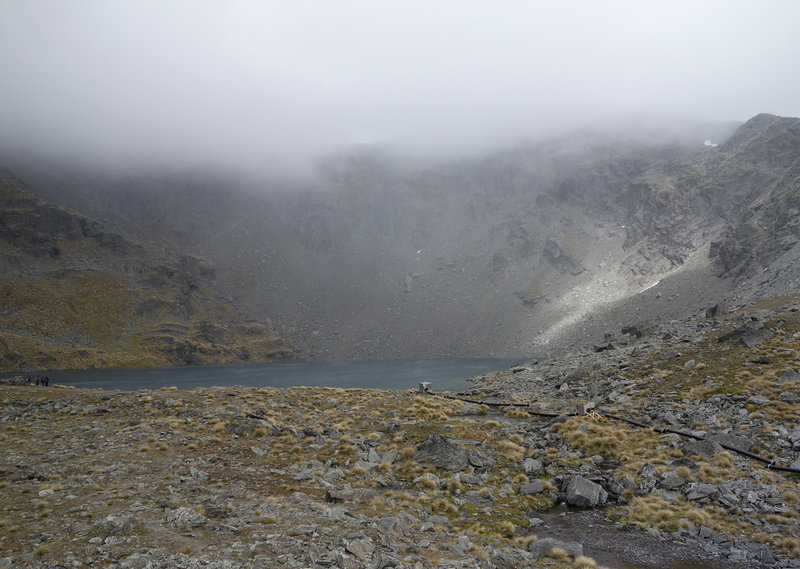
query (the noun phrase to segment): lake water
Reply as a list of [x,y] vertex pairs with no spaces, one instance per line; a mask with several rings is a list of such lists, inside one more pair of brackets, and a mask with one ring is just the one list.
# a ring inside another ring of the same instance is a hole
[[[418,387],[420,381],[430,381],[434,391],[461,391],[471,386],[470,378],[488,373],[508,369],[523,359],[482,359],[311,361],[157,368],[73,370],[38,372],[50,378],[50,384],[71,385],[75,387],[130,390],[151,389],[174,386],[180,389],[216,386],[250,386],[283,388],[297,386],[382,389],[401,390]],[[35,376],[36,372],[1,373],[5,377],[20,375],[24,377]]]

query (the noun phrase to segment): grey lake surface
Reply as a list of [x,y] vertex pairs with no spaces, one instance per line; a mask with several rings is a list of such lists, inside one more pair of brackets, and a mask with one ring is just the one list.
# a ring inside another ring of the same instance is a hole
[[49,377],[51,386],[58,384],[86,388],[119,389],[123,390],[154,389],[174,386],[180,389],[216,386],[251,386],[284,388],[298,386],[381,389],[398,390],[417,388],[422,381],[431,382],[434,391],[460,391],[472,386],[468,379],[488,373],[508,369],[524,359],[484,358],[480,359],[399,360],[315,361],[303,361],[245,364],[156,368],[76,370],[3,373],[3,377],[23,375],[23,377],[40,375]]

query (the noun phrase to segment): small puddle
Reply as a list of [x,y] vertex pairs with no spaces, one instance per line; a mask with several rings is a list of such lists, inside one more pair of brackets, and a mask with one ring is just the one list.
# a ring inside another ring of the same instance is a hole
[[707,554],[701,546],[676,543],[607,520],[601,511],[573,509],[562,504],[546,512],[538,512],[533,516],[544,520],[544,524],[531,529],[530,533],[534,534],[541,538],[550,537],[564,541],[574,541],[583,544],[584,554],[592,558],[600,564],[611,569],[742,569],[743,566],[715,560],[707,560]]

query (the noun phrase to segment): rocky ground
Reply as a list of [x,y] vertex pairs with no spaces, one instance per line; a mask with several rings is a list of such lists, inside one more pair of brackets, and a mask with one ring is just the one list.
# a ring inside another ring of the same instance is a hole
[[[800,434],[800,303],[791,298],[730,311],[722,305],[707,317],[657,325],[644,323],[612,334],[601,344],[576,349],[570,358],[535,362],[476,380],[475,388],[453,400],[441,394],[335,389],[213,388],[130,392],[0,385],[0,567],[280,567],[399,568],[456,567],[489,569],[519,567],[660,567],[689,562],[695,567],[800,567],[799,477],[730,450],[738,447],[772,461],[772,465],[799,468]],[[610,413],[660,428],[658,432],[609,418]],[[664,431],[665,427],[705,438],[701,441]],[[500,403],[518,402],[529,406],[501,407]]]
[[[530,402],[530,407],[505,407],[513,417],[530,411],[559,414],[550,424],[550,436],[557,435],[546,450],[551,458],[576,461],[581,475],[595,484],[590,506],[606,508],[607,517],[646,529],[675,544],[701,546],[710,558],[754,564],[759,558],[769,566],[795,563],[800,554],[800,526],[797,513],[800,458],[800,305],[796,298],[769,299],[731,311],[725,302],[710,308],[705,316],[661,323],[646,321],[610,332],[602,343],[573,348],[569,356],[542,362],[532,361],[500,375],[478,379],[474,395],[484,402]],[[776,467],[788,467],[788,472],[770,469],[734,449],[758,455]],[[569,488],[574,472],[567,467],[566,478],[553,477],[558,488]],[[652,427],[646,430],[606,416],[621,416]],[[776,554],[795,558],[792,562],[770,557]]]

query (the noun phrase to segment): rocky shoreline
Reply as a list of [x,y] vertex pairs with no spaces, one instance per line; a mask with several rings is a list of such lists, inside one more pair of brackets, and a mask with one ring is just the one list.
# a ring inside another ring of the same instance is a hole
[[[0,567],[209,567],[467,568],[556,567],[662,567],[685,561],[696,567],[800,567],[800,488],[797,475],[769,470],[768,465],[724,449],[721,444],[747,449],[780,465],[800,467],[800,359],[800,304],[783,301],[675,322],[633,325],[565,358],[534,363],[475,379],[475,388],[458,396],[485,402],[481,405],[425,393],[321,388],[274,389],[237,387],[125,392],[0,385]],[[698,441],[609,419],[613,413],[645,424],[686,431],[709,440]],[[493,404],[513,402],[527,406],[503,407]]]

